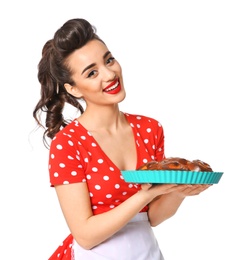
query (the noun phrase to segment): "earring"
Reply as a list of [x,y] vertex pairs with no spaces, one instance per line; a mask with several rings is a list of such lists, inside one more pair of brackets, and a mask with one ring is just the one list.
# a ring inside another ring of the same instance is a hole
[[59,83],[57,81],[56,90],[57,95],[59,92]]

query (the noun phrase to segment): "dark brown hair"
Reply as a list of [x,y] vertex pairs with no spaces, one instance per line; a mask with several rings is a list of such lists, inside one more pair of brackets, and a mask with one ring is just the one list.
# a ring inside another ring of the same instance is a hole
[[[62,27],[55,32],[53,39],[47,41],[43,47],[41,60],[38,65],[38,79],[41,85],[41,97],[34,109],[33,116],[40,127],[42,125],[45,129],[43,136],[44,143],[47,144],[46,137],[53,139],[56,133],[62,128],[66,126],[68,122],[64,118],[62,113],[66,102],[77,108],[82,114],[84,110],[78,99],[68,93],[64,87],[64,83],[68,83],[74,86],[74,82],[71,77],[71,71],[66,62],[68,56],[75,50],[80,48],[90,41],[96,39],[101,41],[101,40],[96,33],[96,28],[84,19],[70,19]],[[41,112],[45,112],[46,114],[45,126],[41,123],[40,116]]]

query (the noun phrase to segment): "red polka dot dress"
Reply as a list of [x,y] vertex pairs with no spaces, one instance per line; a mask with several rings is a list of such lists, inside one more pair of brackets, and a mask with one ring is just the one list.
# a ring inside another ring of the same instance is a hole
[[[75,119],[58,133],[52,141],[50,148],[49,166],[50,180],[51,187],[62,184],[67,185],[71,183],[86,182],[90,195],[92,211],[94,215],[108,211],[116,207],[133,195],[141,188],[139,184],[126,183],[123,178],[121,172],[107,156],[100,147],[89,131],[87,130]],[[137,153],[137,162],[136,169],[144,163],[153,160],[162,160],[164,157],[164,134],[163,129],[160,123],[154,119],[144,116],[124,113],[125,116],[133,131]],[[73,238],[71,233],[48,260],[61,259],[72,259],[72,246]],[[145,212],[149,209],[145,207],[140,212]]]

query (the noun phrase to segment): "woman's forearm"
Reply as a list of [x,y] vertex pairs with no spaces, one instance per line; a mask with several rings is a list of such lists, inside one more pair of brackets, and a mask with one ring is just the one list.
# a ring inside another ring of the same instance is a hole
[[[162,212],[171,213],[171,211],[166,209],[169,199],[162,197],[153,203],[152,201],[160,195],[163,194],[171,193],[180,189],[179,185],[161,185],[153,187],[147,184],[142,185],[140,190],[118,206],[111,210],[94,216],[91,208],[90,199],[86,185],[79,183],[78,184],[64,185],[57,186],[56,189],[63,213],[73,236],[79,245],[86,249],[90,249],[104,241],[113,235],[129,222],[138,212],[147,205],[151,205],[150,214],[153,224],[157,221],[162,221],[155,218],[159,212],[161,212],[160,208],[164,208]],[[172,200],[168,203],[171,205]],[[163,217],[166,218],[166,213]],[[159,210],[158,207],[158,202],[159,204]]]
[[183,185],[178,185],[178,187],[175,191],[165,194],[158,196],[158,198],[153,200],[149,205],[149,210],[148,212],[149,220],[152,226],[156,226],[163,222],[165,220],[173,216],[176,212],[183,201],[187,196],[192,196],[197,195],[208,189],[211,185],[204,185],[196,184],[192,185],[188,184],[181,184]]
[[148,215],[151,226],[156,226],[158,225],[167,219],[173,216],[176,212],[183,201],[185,197],[181,196],[178,196],[180,195],[173,192],[172,193],[166,194],[160,196],[149,204],[149,208]]
[[[129,198],[121,204],[115,208],[111,210],[101,214],[91,216],[86,220],[81,225],[79,229],[81,232],[77,233],[76,239],[79,244],[86,249],[90,249],[95,246],[99,244],[110,237],[118,231],[130,221],[141,209],[147,205],[151,204],[152,200],[161,194],[165,192],[170,192],[176,189],[176,185],[165,185],[158,189],[150,189],[150,186],[146,185],[145,187]],[[158,206],[156,205],[152,204],[154,208]]]
[[83,227],[82,232],[76,233],[81,235],[75,237],[76,241],[85,249],[90,249],[99,244],[114,234],[130,221],[138,212],[150,202],[152,198],[146,193],[142,191],[140,191],[134,195],[124,202],[115,208],[107,212],[98,215],[94,215],[87,219],[86,223]]

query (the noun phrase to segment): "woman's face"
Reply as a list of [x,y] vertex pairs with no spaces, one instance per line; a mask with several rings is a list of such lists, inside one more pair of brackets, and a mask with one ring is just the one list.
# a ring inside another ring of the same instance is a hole
[[104,43],[98,40],[92,40],[82,47],[76,50],[68,57],[67,62],[72,72],[72,78],[76,85],[64,84],[67,91],[72,95],[78,97],[82,97],[85,101],[87,106],[96,105],[107,105],[116,104],[122,101],[126,96],[123,84],[122,71],[120,65],[110,52]]

